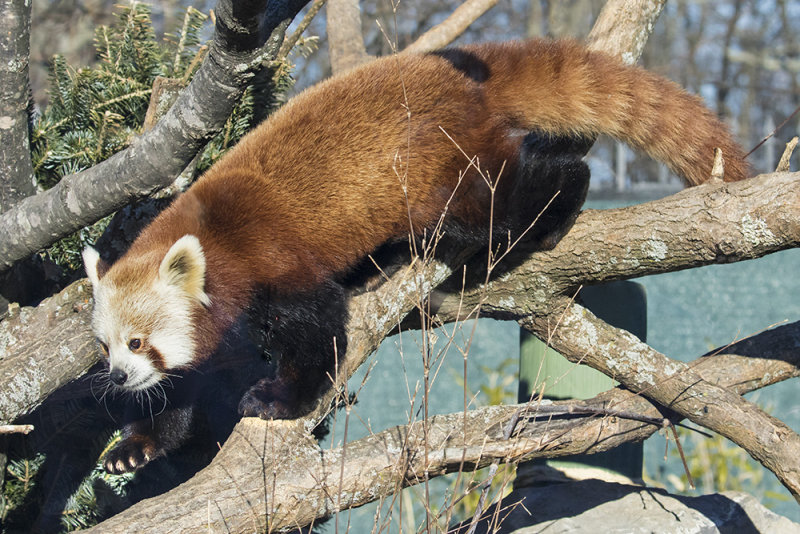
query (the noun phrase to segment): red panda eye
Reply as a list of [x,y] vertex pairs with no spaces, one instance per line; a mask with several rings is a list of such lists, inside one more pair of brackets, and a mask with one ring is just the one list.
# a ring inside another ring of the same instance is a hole
[[135,351],[139,349],[140,349],[142,344],[140,339],[138,338],[133,338],[129,340],[128,346],[131,351]]
[[102,341],[98,339],[97,338],[97,342],[102,352],[107,357],[109,353],[107,344]]

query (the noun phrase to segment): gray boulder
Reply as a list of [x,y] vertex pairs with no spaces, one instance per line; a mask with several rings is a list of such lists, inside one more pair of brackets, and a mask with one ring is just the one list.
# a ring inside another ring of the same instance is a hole
[[[600,533],[700,533],[704,534],[721,533],[747,534],[752,533],[783,534],[800,533],[800,525],[767,509],[752,496],[737,492],[726,492],[693,497],[674,495],[660,489],[608,482],[593,479],[514,490],[498,507],[490,507],[475,533],[522,534],[545,533],[595,534]],[[465,523],[454,531],[462,534],[467,532],[469,524]]]

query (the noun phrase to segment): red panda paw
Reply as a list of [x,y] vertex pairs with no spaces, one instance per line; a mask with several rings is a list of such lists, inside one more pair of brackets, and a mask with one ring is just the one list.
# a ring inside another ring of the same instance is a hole
[[135,435],[124,439],[113,449],[106,454],[103,464],[106,471],[111,474],[120,474],[132,472],[142,467],[157,456],[157,448],[155,442],[148,436]]
[[300,415],[296,407],[287,397],[286,387],[281,384],[279,380],[262,379],[244,394],[238,406],[238,412],[243,417],[259,417],[264,420],[277,419],[293,419]]

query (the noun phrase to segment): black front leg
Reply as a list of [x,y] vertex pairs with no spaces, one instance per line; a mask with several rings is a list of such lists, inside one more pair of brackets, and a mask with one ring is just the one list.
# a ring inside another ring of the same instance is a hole
[[170,384],[163,386],[164,404],[162,411],[149,403],[141,404],[129,398],[124,411],[122,433],[122,440],[104,457],[103,464],[107,472],[117,474],[135,471],[150,462],[179,448],[196,433],[201,411],[198,404],[208,385],[208,380],[215,380],[207,365],[202,365],[196,369],[173,376]]
[[261,379],[246,392],[239,404],[239,413],[243,416],[256,416],[265,419],[292,419],[306,414],[313,408],[318,397],[332,385],[332,378],[335,374],[336,361],[344,358],[347,344],[345,327],[347,319],[347,313],[344,290],[338,283],[331,281],[312,291],[285,296],[266,291],[260,297],[261,301],[254,305],[253,314],[259,316],[265,353],[277,363],[275,377]]
[[191,436],[194,420],[194,406],[190,404],[181,407],[169,409],[151,418],[137,420],[127,424],[122,429],[123,439],[110,451],[106,455],[103,461],[104,468],[110,474],[120,474],[135,471],[151,461],[165,455],[181,446]]

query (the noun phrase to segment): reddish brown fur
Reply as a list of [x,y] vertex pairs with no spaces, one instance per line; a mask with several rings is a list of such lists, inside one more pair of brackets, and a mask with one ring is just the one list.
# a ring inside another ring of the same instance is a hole
[[487,81],[487,92],[493,113],[510,115],[520,128],[535,128],[562,134],[566,132],[588,136],[604,133],[613,136],[665,163],[691,185],[697,185],[707,180],[711,173],[715,147],[721,148],[725,162],[726,181],[739,181],[750,173],[741,149],[718,118],[703,104],[701,99],[688,93],[675,83],[637,67],[626,66],[610,56],[589,51],[573,41],[534,41],[530,42],[509,42],[490,47],[477,46],[468,48],[491,64],[497,74]]
[[[530,130],[586,136],[608,133],[664,162],[694,185],[710,176],[714,147],[722,147],[727,180],[741,180],[748,171],[742,153],[722,123],[696,99],[671,82],[568,41],[528,41],[465,47],[487,79],[472,78],[438,55],[402,55],[382,59],[324,82],[294,98],[265,123],[253,131],[143,232],[126,257],[141,258],[155,251],[148,262],[154,270],[170,246],[185,233],[199,237],[207,258],[207,291],[212,301],[211,313],[198,316],[208,345],[215,345],[221,330],[228,326],[257,285],[292,292],[308,288],[347,269],[388,239],[407,236],[410,221],[416,231],[431,227],[439,217],[462,171],[467,171],[448,213],[466,223],[485,224],[490,193],[482,178],[467,165],[473,155],[493,179],[501,172],[512,175],[523,132]],[[502,186],[497,201],[500,209],[503,203]],[[400,182],[407,185],[407,202]]]

